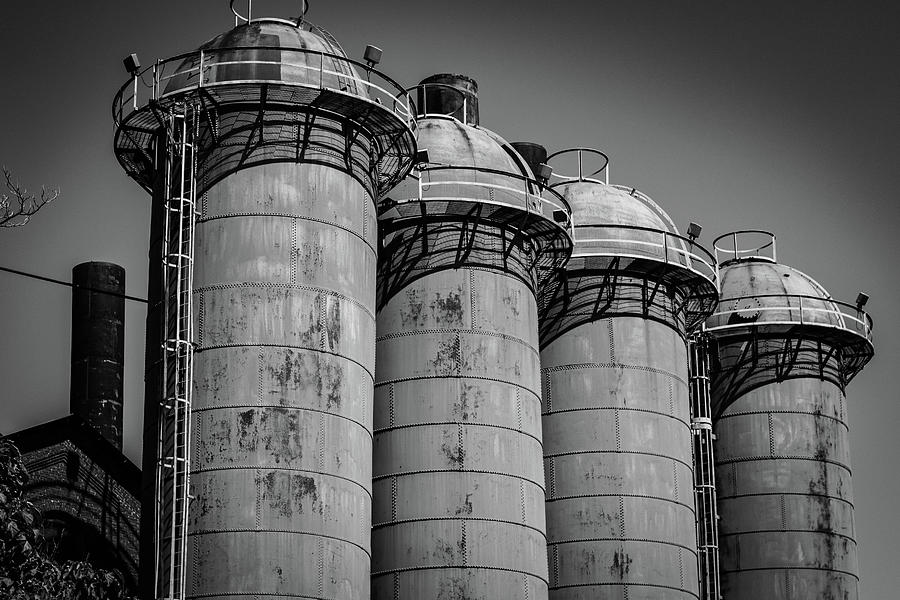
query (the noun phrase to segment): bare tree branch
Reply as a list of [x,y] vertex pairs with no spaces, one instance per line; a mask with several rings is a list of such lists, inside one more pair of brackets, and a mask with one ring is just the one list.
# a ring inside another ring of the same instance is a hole
[[0,193],[0,227],[18,227],[26,224],[34,214],[45,205],[58,198],[60,189],[48,190],[42,186],[40,196],[31,193],[18,182],[14,180],[11,172],[4,166],[2,171],[5,182],[6,192]]

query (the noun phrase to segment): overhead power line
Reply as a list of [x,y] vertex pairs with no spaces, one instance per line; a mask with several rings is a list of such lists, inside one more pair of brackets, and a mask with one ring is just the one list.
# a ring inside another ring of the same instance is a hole
[[36,274],[0,266],[0,271],[60,285],[68,287],[81,289],[97,293],[100,293],[123,298],[127,300],[148,304],[147,299],[142,298],[95,288],[87,286],[77,285],[73,283]]

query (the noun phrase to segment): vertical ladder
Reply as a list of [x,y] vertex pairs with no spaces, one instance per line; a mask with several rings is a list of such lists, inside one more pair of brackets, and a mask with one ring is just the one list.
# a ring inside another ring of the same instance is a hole
[[696,510],[700,589],[700,600],[721,600],[718,542],[718,519],[715,483],[715,471],[710,394],[709,361],[709,335],[702,331],[689,340],[689,372],[691,408],[691,428],[693,436],[694,487]]
[[182,600],[185,596],[185,579],[188,512],[190,497],[189,488],[191,429],[191,403],[193,352],[193,304],[192,300],[196,186],[196,161],[195,148],[197,113],[195,106],[180,103],[171,108],[166,118],[165,210],[162,262],[163,333],[162,348],[162,397],[159,404],[155,520],[156,532],[155,599]]

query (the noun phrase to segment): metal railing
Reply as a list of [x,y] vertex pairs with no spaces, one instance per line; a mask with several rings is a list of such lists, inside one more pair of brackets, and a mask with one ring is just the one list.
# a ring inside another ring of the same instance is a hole
[[[409,176],[417,181],[417,197],[395,199],[396,204],[415,202],[471,202],[515,209],[547,218],[572,235],[574,231],[569,203],[558,193],[542,186],[536,180],[520,174],[482,167],[449,166],[429,166],[420,170],[418,175]],[[478,176],[491,176],[491,181],[478,181]]]
[[575,229],[575,247],[572,258],[603,257],[617,257],[637,259],[651,259],[688,270],[714,283],[718,291],[719,280],[716,259],[711,253],[691,239],[663,230],[648,227],[624,225],[577,225]]
[[[545,162],[555,169],[550,178],[549,186],[553,187],[574,181],[585,181],[609,185],[609,157],[603,152],[589,147],[578,147],[558,151],[548,156]],[[559,157],[574,154],[577,161],[577,175],[571,174],[564,174],[557,171],[552,162],[555,158],[558,163]],[[600,166],[585,176],[586,169],[584,164],[585,156],[599,157]],[[603,179],[593,177],[602,173]]]
[[[253,0],[247,0],[247,15],[245,16],[234,7],[238,0],[230,0],[229,6],[231,11],[234,15],[234,24],[236,28],[241,21],[248,24],[253,21],[259,19],[253,19]],[[302,19],[309,10],[309,4],[308,0],[300,0],[301,10],[300,19]],[[279,19],[271,19],[292,24],[290,21]]]
[[[715,239],[713,243],[717,264],[721,266],[727,262],[741,260],[763,260],[771,262],[777,262],[776,239],[773,233],[763,230],[740,230],[721,235]],[[723,241],[731,241],[730,245],[724,245]]]
[[[210,89],[238,84],[273,84],[331,91],[350,96],[381,106],[392,113],[410,128],[415,129],[415,116],[414,103],[405,89],[392,79],[367,65],[340,55],[315,50],[287,48],[276,46],[223,48],[195,51],[159,61],[135,74],[131,80],[121,87],[113,102],[113,117],[117,127],[126,122],[131,114],[147,109],[152,103],[170,98],[175,99],[204,88]],[[268,51],[278,53],[279,60],[264,60],[255,57]],[[243,67],[250,77],[238,76],[227,70]],[[265,75],[266,71],[278,67],[276,76]],[[357,76],[358,68],[366,77]]]
[[[707,332],[714,332],[756,325],[783,325],[787,326],[804,325],[830,327],[849,332],[862,337],[872,344],[873,339],[872,332],[873,322],[870,316],[858,306],[828,298],[807,295],[785,294],[762,294],[722,298],[719,306],[731,305],[736,306],[743,302],[754,302],[753,307],[718,310],[712,314],[708,321]],[[745,318],[731,323],[733,314]]]
[[[422,83],[406,89],[407,93],[415,91],[417,95],[416,114],[417,118],[439,117],[452,118],[464,124],[468,124],[468,111],[469,107],[467,95],[462,90],[449,84],[437,83]],[[436,101],[429,102],[429,95],[434,96],[434,92],[441,94],[448,93],[452,96],[458,97],[458,105],[448,112],[429,110],[429,108],[441,108],[446,109],[446,102],[442,100],[438,101],[439,106],[435,107]],[[463,117],[462,121],[455,114],[461,111]]]

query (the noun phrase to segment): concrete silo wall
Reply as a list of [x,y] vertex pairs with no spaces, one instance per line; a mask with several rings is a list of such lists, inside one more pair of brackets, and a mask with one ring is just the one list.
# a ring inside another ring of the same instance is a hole
[[371,417],[374,365],[375,227],[371,197],[355,179],[335,169],[316,165],[278,163],[241,170],[216,184],[203,197],[196,231],[195,294],[196,350],[194,371],[192,489],[188,547],[188,597],[237,599],[287,597],[369,599],[372,422]]
[[451,269],[424,276],[394,296],[378,315],[374,469],[373,599],[539,599],[548,597],[540,411],[540,380],[536,302],[532,291],[518,279],[498,272],[472,269]]
[[584,324],[560,336],[542,351],[544,452],[547,487],[547,522],[550,574],[550,598],[555,600],[696,598],[698,593],[696,544],[686,344],[674,329],[657,322],[631,317],[617,317]]

